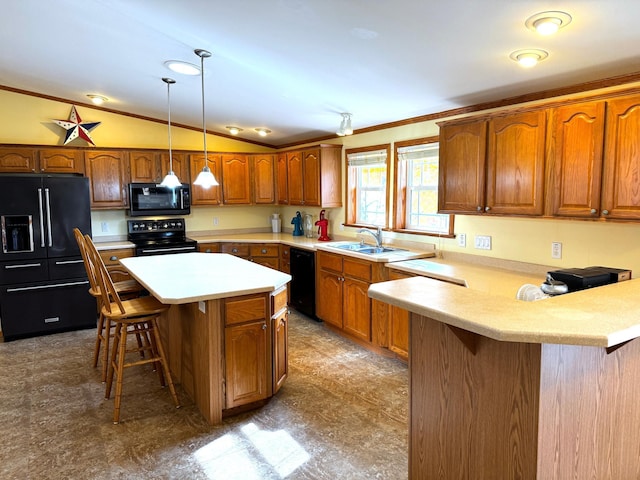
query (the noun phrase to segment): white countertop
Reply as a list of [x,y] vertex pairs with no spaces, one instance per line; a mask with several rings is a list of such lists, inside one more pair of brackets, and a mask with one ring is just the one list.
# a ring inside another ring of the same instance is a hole
[[608,347],[617,345],[640,336],[640,278],[531,302],[521,301],[514,298],[488,293],[424,277],[418,276],[410,278],[373,284],[369,289],[369,296],[382,301],[422,315],[499,341],[562,344]]
[[126,258],[119,260],[127,270],[160,301],[167,304],[180,304],[257,293],[274,291],[292,280],[290,275],[228,254],[210,253],[185,253],[181,254],[133,257]]

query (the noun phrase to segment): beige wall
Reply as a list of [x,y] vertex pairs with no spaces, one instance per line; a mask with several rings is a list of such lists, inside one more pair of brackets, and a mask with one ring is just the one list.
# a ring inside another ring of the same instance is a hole
[[[611,223],[588,221],[494,217],[457,216],[455,220],[455,232],[467,234],[467,248],[458,247],[455,239],[440,239],[432,237],[386,234],[387,238],[396,238],[436,244],[438,249],[550,265],[563,268],[599,265],[622,268],[630,268],[640,275],[640,224]],[[51,123],[51,119],[68,117],[71,105],[0,90],[0,143],[14,143],[59,145],[63,137],[60,128]],[[87,107],[79,107],[83,120],[104,122],[91,135],[99,147],[129,147],[166,148],[166,125],[109,113]],[[297,210],[311,214],[318,220],[320,208],[280,207],[224,207],[196,207],[187,219],[187,226],[190,231],[212,230],[219,231],[248,228],[270,228],[269,217],[271,213],[280,212],[284,230],[291,230],[290,222]],[[439,134],[436,122],[423,122],[370,133],[338,138],[330,142],[349,148],[388,143]],[[126,217],[123,211],[92,212],[94,236],[124,235]],[[263,151],[268,150],[254,145],[210,135],[208,139],[208,148],[212,150],[241,151]],[[203,137],[196,132],[176,128],[172,136],[175,149],[200,149]],[[355,235],[354,229],[340,229],[345,215],[342,208],[326,210],[330,223],[330,234]],[[473,249],[474,235],[491,235],[493,246],[491,252]],[[563,257],[560,261],[551,259],[551,244],[554,240],[563,243]],[[107,224],[108,232],[101,232],[103,222]],[[357,129],[357,114],[353,124]]]

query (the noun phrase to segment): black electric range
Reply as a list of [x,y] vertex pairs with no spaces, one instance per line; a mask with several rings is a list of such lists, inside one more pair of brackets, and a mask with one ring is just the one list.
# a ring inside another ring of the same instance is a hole
[[131,242],[135,244],[135,256],[143,256],[195,252],[197,251],[197,242],[186,237],[186,230],[184,218],[167,220],[128,220],[128,228],[127,239]]

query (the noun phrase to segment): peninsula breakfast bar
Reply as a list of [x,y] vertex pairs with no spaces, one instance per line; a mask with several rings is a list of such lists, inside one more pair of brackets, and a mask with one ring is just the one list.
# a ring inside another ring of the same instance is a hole
[[169,311],[160,319],[159,326],[173,377],[193,400],[209,423],[216,424],[221,422],[224,411],[270,397],[275,393],[286,376],[286,285],[291,279],[291,275],[226,254],[210,253],[184,253],[177,254],[123,258],[119,261],[150,293],[163,303],[172,305]]
[[369,297],[411,311],[409,364],[410,386],[409,478],[430,480],[459,478],[540,480],[589,479],[640,479],[640,280],[631,280],[532,302],[527,302],[479,291],[424,277],[411,278],[374,284],[369,287]]

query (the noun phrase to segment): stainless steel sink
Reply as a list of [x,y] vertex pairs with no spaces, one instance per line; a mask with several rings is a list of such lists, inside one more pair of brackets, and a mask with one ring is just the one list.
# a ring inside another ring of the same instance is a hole
[[347,243],[349,244],[336,245],[335,248],[351,251],[364,254],[376,254],[385,253],[402,250],[402,249],[390,247],[378,247],[366,244],[356,243]]

